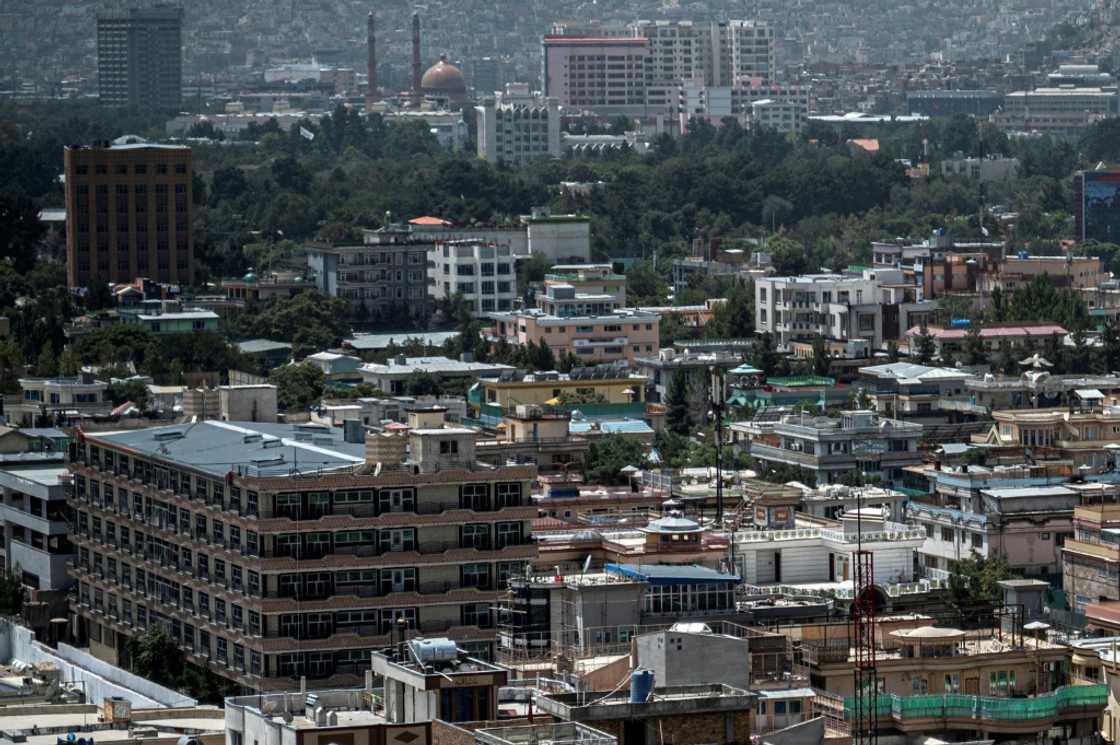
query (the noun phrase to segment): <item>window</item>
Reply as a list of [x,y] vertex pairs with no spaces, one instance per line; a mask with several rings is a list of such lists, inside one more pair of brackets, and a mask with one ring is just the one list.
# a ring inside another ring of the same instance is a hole
[[989,694],[995,696],[1009,696],[1014,692],[1015,684],[1015,671],[991,671],[989,674]]
[[454,440],[441,440],[439,444],[440,452],[441,455],[453,455],[458,454],[458,441]]
[[944,677],[944,693],[958,693],[960,690],[960,678],[959,674],[955,673],[953,674],[946,674]]
[[941,540],[943,541],[952,543],[955,540],[954,529],[945,527],[941,527]]
[[1051,538],[1051,534],[1048,532],[1042,532],[1039,536],[1040,540],[1045,541],[1049,541]]
[[489,510],[489,484],[481,483],[476,484],[463,484],[460,488],[460,500],[459,507],[462,509],[468,509],[476,511],[484,511]]
[[916,695],[919,694],[924,694],[928,693],[928,682],[926,678],[916,675],[911,678],[912,689],[912,693]]
[[496,548],[500,549],[509,546],[521,545],[522,541],[522,524],[519,522],[510,522],[506,523],[499,523],[495,526],[497,535]]
[[461,539],[460,543],[463,548],[489,549],[490,537],[489,525],[485,524],[467,524],[462,526],[461,531]]
[[460,586],[470,588],[489,589],[490,579],[490,565],[486,563],[470,563],[462,565]]

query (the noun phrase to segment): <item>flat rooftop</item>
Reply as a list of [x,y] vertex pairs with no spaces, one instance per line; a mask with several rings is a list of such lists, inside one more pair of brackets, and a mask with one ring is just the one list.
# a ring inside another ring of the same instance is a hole
[[69,473],[67,468],[58,466],[45,466],[41,467],[9,467],[0,472],[0,481],[11,482],[24,481],[48,487],[59,485],[59,478]]
[[342,469],[365,462],[365,442],[351,443],[344,441],[342,428],[323,425],[278,424],[254,422],[227,422],[207,420],[198,423],[150,428],[138,430],[87,434],[86,439],[92,444],[104,443],[130,449],[152,458],[179,463],[218,477],[240,471],[259,476],[280,476],[298,472]]

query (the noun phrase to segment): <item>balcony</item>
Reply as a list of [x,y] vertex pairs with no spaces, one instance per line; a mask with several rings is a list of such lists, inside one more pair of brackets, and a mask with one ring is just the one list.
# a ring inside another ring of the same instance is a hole
[[[963,727],[1003,733],[1036,732],[1063,719],[1097,717],[1108,702],[1108,687],[1103,684],[1062,686],[1053,692],[1024,698],[1009,698],[954,694],[937,694],[902,697],[894,695],[879,695],[875,704],[879,720],[885,724],[888,719],[904,732],[926,731],[931,726],[959,729]],[[852,721],[854,699],[849,697],[844,700],[845,719]]]

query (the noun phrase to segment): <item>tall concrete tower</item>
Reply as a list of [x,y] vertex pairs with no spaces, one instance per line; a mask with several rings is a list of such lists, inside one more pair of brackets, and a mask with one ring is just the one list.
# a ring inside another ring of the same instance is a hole
[[420,28],[420,17],[418,12],[414,12],[412,18],[412,93],[414,98],[414,102],[418,104],[421,99],[421,71]]
[[365,99],[367,111],[371,109],[373,104],[379,99],[377,91],[377,67],[375,21],[374,14],[371,10],[367,17],[367,71],[368,81]]

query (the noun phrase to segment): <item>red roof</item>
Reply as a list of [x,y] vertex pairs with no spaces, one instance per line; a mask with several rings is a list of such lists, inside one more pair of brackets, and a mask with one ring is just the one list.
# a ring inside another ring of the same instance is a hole
[[[1049,324],[1039,324],[1037,325],[986,327],[980,329],[980,338],[985,339],[1015,338],[1024,337],[1047,337],[1056,334],[1064,336],[1069,332],[1059,325]],[[964,339],[968,334],[969,328],[954,328],[928,327],[928,334],[938,340],[953,340]],[[914,326],[907,331],[907,336],[918,336],[921,332],[921,326]]]
[[859,138],[855,139],[849,139],[847,142],[866,151],[871,153],[878,152],[880,148],[880,142],[876,139],[866,139]]
[[1120,625],[1120,601],[1111,601],[1085,605],[1084,615],[1091,621],[1099,621],[1115,625]]
[[531,530],[535,531],[550,530],[559,530],[571,528],[571,524],[556,517],[547,516],[534,519],[531,523]]
[[423,226],[443,226],[448,227],[452,225],[450,221],[440,218],[432,216],[421,216],[409,220],[409,224]]

